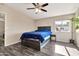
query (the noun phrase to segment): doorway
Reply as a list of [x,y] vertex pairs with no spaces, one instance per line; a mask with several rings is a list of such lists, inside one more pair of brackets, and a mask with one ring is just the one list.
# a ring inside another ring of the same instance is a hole
[[0,14],[0,46],[4,46],[4,41],[5,37],[4,39],[5,27],[5,14],[1,13]]

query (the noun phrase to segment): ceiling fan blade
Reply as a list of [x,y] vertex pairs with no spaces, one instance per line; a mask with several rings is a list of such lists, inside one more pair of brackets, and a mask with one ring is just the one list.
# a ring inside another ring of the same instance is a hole
[[35,6],[37,5],[35,3],[31,3]]
[[41,6],[44,7],[48,5],[48,3],[46,3]]
[[27,8],[28,10],[31,9],[36,9],[34,8]]
[[41,9],[42,11],[47,12],[47,10]]

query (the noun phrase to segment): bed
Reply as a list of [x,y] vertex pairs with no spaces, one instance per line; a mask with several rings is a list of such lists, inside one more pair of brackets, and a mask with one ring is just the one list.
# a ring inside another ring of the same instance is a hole
[[20,38],[21,40],[21,44],[35,49],[38,50],[39,50],[45,46],[50,40],[50,37],[52,32],[51,31],[51,27],[49,26],[46,26],[42,27],[38,27],[38,29],[34,31],[30,32],[26,32],[22,34]]

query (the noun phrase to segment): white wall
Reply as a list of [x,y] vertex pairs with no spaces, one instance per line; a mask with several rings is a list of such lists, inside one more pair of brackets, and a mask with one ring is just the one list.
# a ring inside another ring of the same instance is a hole
[[77,30],[76,33],[76,45],[79,49],[79,30]]
[[54,24],[56,20],[69,20],[75,15],[71,14],[68,14],[70,15],[63,15],[49,18],[41,19],[35,20],[36,25],[37,27],[40,26],[51,26],[52,33],[55,34],[56,34],[56,40],[58,41],[65,42],[69,42],[69,39],[73,38],[72,37],[71,33],[72,34],[71,30],[72,32],[71,27],[71,22],[70,25],[70,32],[56,32],[55,29],[55,24]]
[[32,31],[34,30],[34,25],[33,20],[30,20],[32,19],[27,16],[9,7],[5,6],[0,6],[0,12],[6,13],[5,14],[6,17],[5,22],[5,46],[7,46],[13,44],[14,44],[20,41],[21,40],[19,40],[21,35],[23,32]]

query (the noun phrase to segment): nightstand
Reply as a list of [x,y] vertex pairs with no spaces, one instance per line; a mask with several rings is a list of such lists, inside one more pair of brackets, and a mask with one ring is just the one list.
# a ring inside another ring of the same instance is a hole
[[54,34],[51,35],[51,40],[54,41],[56,41],[56,35]]

